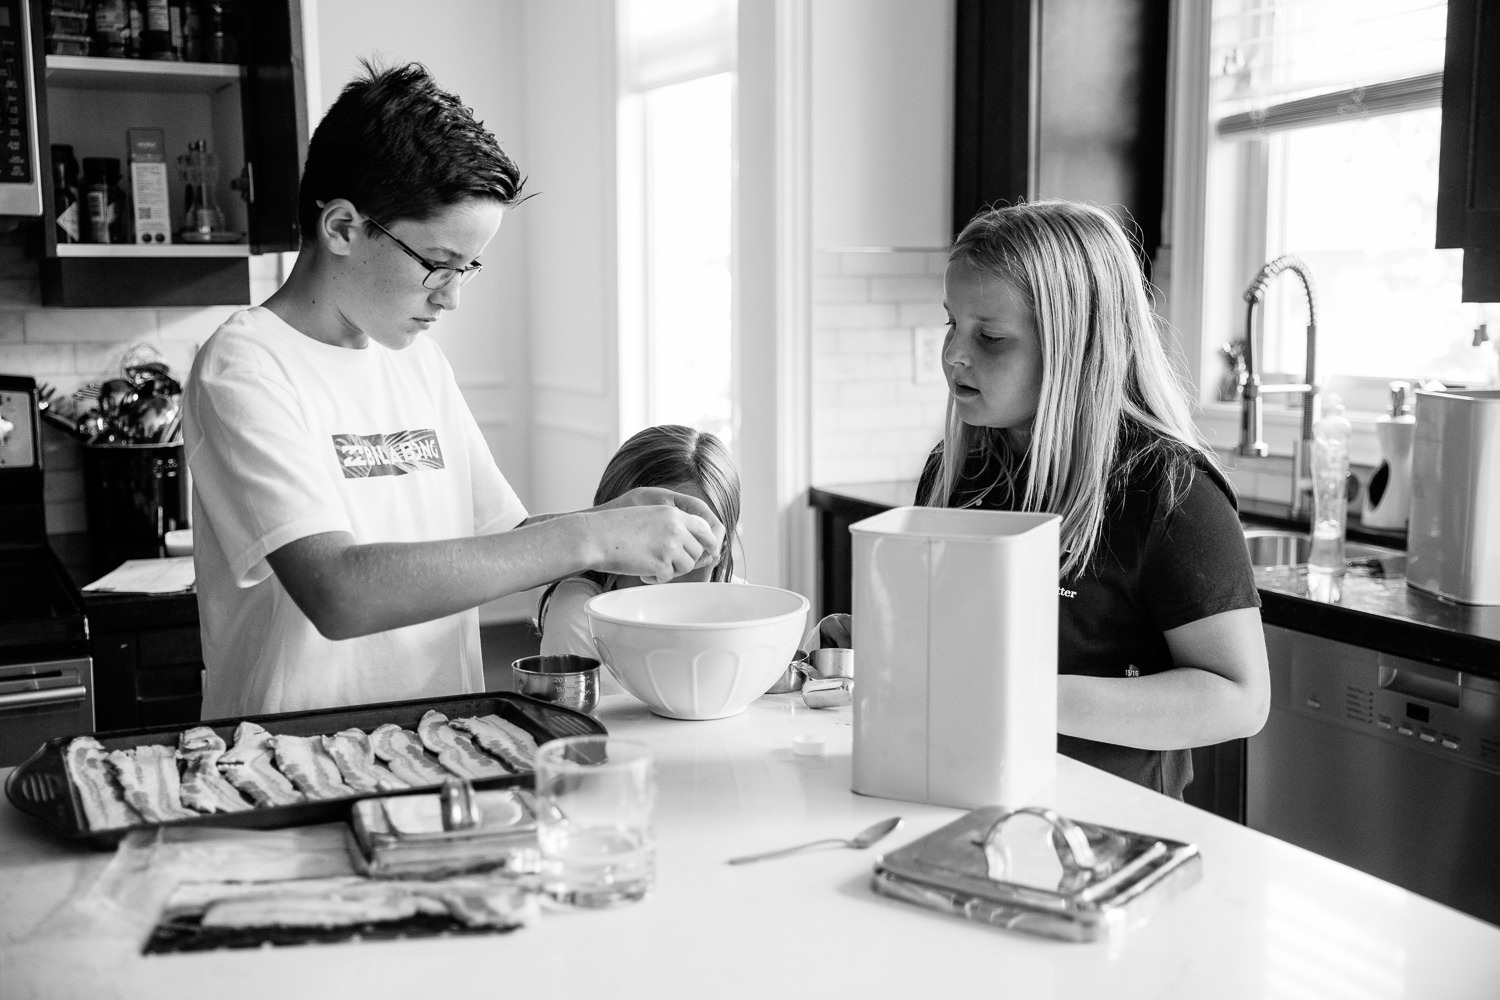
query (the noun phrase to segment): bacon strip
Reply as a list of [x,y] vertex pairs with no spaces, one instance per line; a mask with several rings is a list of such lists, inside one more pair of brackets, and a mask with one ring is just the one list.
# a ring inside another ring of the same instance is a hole
[[272,807],[300,803],[306,799],[276,768],[271,757],[271,734],[255,723],[241,722],[236,730],[234,747],[218,759],[219,770],[229,782],[247,795],[258,805]]
[[182,805],[180,798],[180,786],[175,753],[171,747],[158,745],[141,745],[129,751],[118,750],[107,753],[106,758],[120,783],[126,802],[135,808],[146,821],[156,823],[195,817],[196,813]]
[[202,726],[192,728],[180,734],[177,757],[184,762],[180,793],[182,804],[203,813],[246,811],[254,807],[218,771],[218,762],[226,750],[226,743],[209,727]]
[[418,735],[393,723],[387,723],[378,727],[370,736],[372,749],[376,757],[387,764],[392,772],[411,786],[419,787],[442,783],[448,778],[449,772],[427,754]]
[[324,736],[320,738],[324,749],[334,761],[344,781],[352,789],[360,793],[406,788],[410,785],[385,766],[376,762],[370,740],[362,730],[352,728],[341,731],[333,736]]
[[435,710],[428,710],[419,721],[418,734],[423,744],[437,756],[440,763],[451,772],[461,777],[476,778],[507,775],[511,773],[509,769],[479,749],[467,735],[456,730],[449,725],[447,716]]
[[318,738],[279,735],[272,738],[276,763],[279,768],[307,798],[322,800],[344,797],[357,793],[343,781],[338,767]]
[[122,790],[106,762],[106,755],[102,745],[94,737],[82,736],[70,741],[64,752],[64,763],[66,771],[73,784],[78,790],[88,828],[92,830],[108,829],[133,825],[141,821],[140,814],[126,802]]
[[537,744],[527,732],[493,714],[485,716],[452,719],[449,723],[453,728],[468,733],[480,747],[503,762],[513,772],[521,773],[534,771]]

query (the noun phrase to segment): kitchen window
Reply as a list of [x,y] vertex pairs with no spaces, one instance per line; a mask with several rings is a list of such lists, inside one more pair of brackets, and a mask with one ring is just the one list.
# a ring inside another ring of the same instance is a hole
[[626,434],[646,424],[681,423],[714,433],[729,445],[733,418],[732,367],[732,239],[736,12],[735,0],[620,0],[622,88],[619,112],[620,244],[620,330],[621,428]]
[[[1196,2],[1176,3],[1178,80],[1173,245],[1177,287],[1171,289],[1174,324],[1187,335],[1201,328],[1197,359],[1204,400],[1212,405],[1220,390],[1221,349],[1244,335],[1244,290],[1262,263],[1283,254],[1296,254],[1309,266],[1317,295],[1318,381],[1358,413],[1380,413],[1391,379],[1475,384],[1489,379],[1492,347],[1474,348],[1474,332],[1495,307],[1461,302],[1462,251],[1434,249],[1442,71],[1447,4],[1430,0],[1213,0],[1210,19]],[[1297,280],[1274,280],[1256,317],[1264,382],[1302,381],[1307,306]],[[1219,446],[1233,445],[1234,433],[1211,435]],[[1268,404],[1296,409],[1300,400]]]

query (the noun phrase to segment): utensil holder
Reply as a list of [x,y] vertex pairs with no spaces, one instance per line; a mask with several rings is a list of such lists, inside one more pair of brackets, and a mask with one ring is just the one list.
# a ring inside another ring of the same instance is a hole
[[90,537],[96,545],[115,546],[143,543],[160,544],[165,533],[189,525],[188,506],[187,469],[182,443],[174,444],[90,445],[83,448],[85,510]]

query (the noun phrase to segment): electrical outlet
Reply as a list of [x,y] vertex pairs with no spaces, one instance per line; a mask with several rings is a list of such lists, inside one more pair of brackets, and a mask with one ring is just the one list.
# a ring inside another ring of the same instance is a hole
[[913,383],[918,384],[929,384],[940,383],[944,381],[941,356],[946,330],[946,326],[915,327],[913,334]]

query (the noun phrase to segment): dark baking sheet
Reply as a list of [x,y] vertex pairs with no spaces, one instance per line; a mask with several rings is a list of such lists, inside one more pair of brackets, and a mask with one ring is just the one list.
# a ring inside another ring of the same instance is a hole
[[[479,695],[395,702],[355,707],[207,721],[198,724],[210,727],[232,747],[234,730],[241,721],[253,721],[273,734],[308,736],[330,734],[352,727],[369,733],[382,724],[393,723],[414,731],[424,712],[435,709],[452,718],[495,714],[529,732],[538,744],[563,736],[601,734],[607,732],[599,722],[583,713],[514,693],[500,692]],[[79,797],[65,770],[63,751],[74,735],[52,738],[10,773],[4,788],[12,805],[58,834],[103,849],[112,849],[129,830],[159,825],[146,823],[101,830],[89,830]],[[347,820],[352,802],[375,795],[406,794],[402,792],[376,792],[330,800],[196,817],[164,824],[172,826],[211,826],[265,829]],[[155,744],[176,747],[180,733],[193,726],[181,725],[75,735],[94,735],[107,751]],[[474,779],[474,788],[531,787],[535,779],[530,773]],[[409,791],[429,791],[434,785]]]

